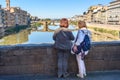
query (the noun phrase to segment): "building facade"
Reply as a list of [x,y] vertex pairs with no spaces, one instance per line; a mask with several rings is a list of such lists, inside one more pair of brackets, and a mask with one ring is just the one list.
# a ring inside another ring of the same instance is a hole
[[2,9],[0,9],[0,27],[4,27],[5,21],[5,11]]
[[7,27],[13,27],[17,25],[28,25],[28,22],[30,25],[30,14],[26,13],[28,12],[23,10],[18,7],[10,7],[10,0],[6,0],[6,8],[1,8],[1,4],[0,7],[0,27],[4,27],[2,26]]
[[103,24],[106,24],[107,22],[107,6],[101,6],[93,10],[93,15],[92,22]]
[[77,18],[73,17],[73,21],[74,20],[82,19],[80,20],[84,19],[86,22],[90,22],[102,24],[113,24],[117,25],[115,24],[120,25],[120,0],[115,0],[111,2],[110,2],[108,6],[104,6],[100,4],[94,6],[90,6],[87,11],[83,13],[83,17],[79,18],[78,16],[79,16],[78,14]]
[[27,11],[22,10],[18,7],[11,7],[10,9],[10,13],[14,14],[15,18],[15,24],[18,25],[27,25],[28,21],[28,18]]
[[87,18],[86,19],[87,22],[100,22],[101,15],[101,11],[102,5],[97,5],[93,6],[90,6],[86,14]]
[[110,3],[108,7],[108,18],[107,16],[108,20],[108,24],[120,24],[120,0],[116,0],[111,2]]
[[4,15],[4,11],[1,7],[1,4],[0,7],[0,37],[4,36],[4,20],[5,16]]

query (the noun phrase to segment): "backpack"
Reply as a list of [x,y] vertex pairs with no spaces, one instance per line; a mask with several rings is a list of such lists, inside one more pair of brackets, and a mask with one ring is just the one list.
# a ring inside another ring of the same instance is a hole
[[88,33],[87,31],[87,35],[84,31],[80,30],[85,34],[84,39],[80,45],[81,45],[81,48],[84,52],[90,50],[91,46],[90,36],[89,38]]
[[[84,52],[90,50],[91,46],[90,36],[89,38],[88,33],[87,31],[87,35],[83,30],[81,30],[85,35],[83,40],[80,44],[80,45],[77,46],[78,51],[74,52],[73,48],[72,46],[71,52],[77,54],[78,54],[83,51]],[[75,41],[75,43],[78,37],[78,34],[77,37]]]

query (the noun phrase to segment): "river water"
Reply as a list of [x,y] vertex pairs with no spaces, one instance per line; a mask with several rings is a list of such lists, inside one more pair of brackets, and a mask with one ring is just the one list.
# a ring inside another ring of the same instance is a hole
[[[54,32],[47,32],[41,31],[43,28],[43,26],[41,26],[36,29],[31,29],[33,30],[29,29],[23,30],[18,33],[9,35],[4,37],[1,39],[0,40],[0,45],[9,45],[24,44],[33,44],[48,43],[54,43],[53,39],[52,38]],[[116,35],[115,39],[114,37],[110,38],[112,37],[106,37],[106,34],[102,34],[100,33],[99,35],[99,32],[97,33],[92,32],[92,41],[107,41],[120,40],[119,35]],[[58,26],[49,26],[49,29],[55,30],[56,29],[60,27]],[[77,33],[77,31],[72,31],[74,35],[75,37]],[[71,26],[70,24],[69,29],[74,29],[74,26]],[[92,29],[91,31],[93,31]],[[110,33],[109,35],[111,35]]]

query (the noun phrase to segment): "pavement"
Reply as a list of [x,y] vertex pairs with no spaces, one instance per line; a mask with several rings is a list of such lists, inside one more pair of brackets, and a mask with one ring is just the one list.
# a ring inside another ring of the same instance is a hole
[[17,75],[0,75],[0,80],[120,80],[120,71],[106,71],[102,72],[91,72],[87,73],[87,76],[83,79],[77,77],[73,74],[69,74],[71,75],[66,78],[56,78],[58,77],[54,75],[54,76],[37,74],[31,74]]

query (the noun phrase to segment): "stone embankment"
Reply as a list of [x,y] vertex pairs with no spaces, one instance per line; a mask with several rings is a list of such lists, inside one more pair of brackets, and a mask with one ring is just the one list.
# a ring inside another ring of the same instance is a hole
[[120,25],[115,25],[103,24],[90,23],[87,23],[87,26],[100,28],[108,29],[115,30],[119,30],[120,32]]

